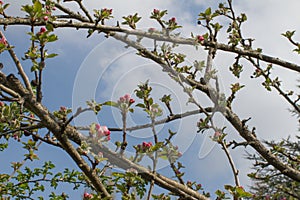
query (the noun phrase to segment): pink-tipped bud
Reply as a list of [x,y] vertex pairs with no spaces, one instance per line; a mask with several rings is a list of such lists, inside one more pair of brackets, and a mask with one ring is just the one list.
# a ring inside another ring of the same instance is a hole
[[125,94],[124,96],[125,100],[129,102],[130,99],[130,95],[129,94]]
[[124,103],[126,99],[124,97],[120,97],[119,99],[120,103]]
[[40,33],[43,33],[47,31],[48,30],[44,27],[41,27],[40,29]]
[[101,127],[100,124],[96,124],[95,126],[96,130],[100,130]]
[[173,17],[168,21],[174,23],[176,22],[176,18],[174,17]]
[[129,102],[131,104],[135,102],[135,100],[134,99],[130,99]]
[[158,9],[154,9],[153,12],[155,14],[159,14],[160,11]]
[[200,42],[204,41],[205,38],[201,35],[198,35],[197,38],[198,41]]
[[85,197],[83,198],[90,199],[94,196],[93,195],[86,192],[85,192],[83,196]]

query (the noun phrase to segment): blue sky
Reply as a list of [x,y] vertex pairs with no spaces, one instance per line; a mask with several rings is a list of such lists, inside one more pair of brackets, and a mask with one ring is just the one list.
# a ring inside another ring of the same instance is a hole
[[[172,94],[176,113],[196,108],[190,105],[186,106],[187,97],[179,86],[162,73],[160,68],[152,62],[136,56],[133,49],[124,49],[124,45],[113,39],[106,40],[103,35],[94,35],[86,40],[86,31],[75,31],[68,29],[56,30],[59,39],[57,43],[49,45],[49,52],[57,52],[60,56],[47,62],[44,79],[44,103],[51,110],[56,110],[62,105],[71,107],[75,110],[87,100],[94,98],[98,101],[117,100],[119,96],[129,93],[133,94],[137,84],[148,79],[154,89],[153,94],[158,100],[164,92]],[[262,47],[265,53],[299,63],[299,56],[291,52],[292,47],[280,34],[288,30],[300,29],[296,19],[299,18],[299,1],[291,0],[287,3],[282,1],[236,0],[235,10],[247,13],[248,21],[244,26],[244,35],[255,38],[255,47]],[[184,120],[175,122],[171,126],[179,132],[174,141],[184,154],[180,161],[186,164],[186,179],[199,181],[207,191],[213,193],[218,189],[223,189],[223,184],[234,184],[228,163],[223,152],[210,140],[211,132],[203,135],[196,134],[196,123],[199,118],[194,116]],[[247,118],[253,116],[249,126],[256,126],[259,138],[277,140],[297,133],[296,119],[291,117],[287,110],[288,106],[275,92],[267,93],[261,85],[260,81],[249,79],[254,69],[245,63],[245,70],[240,81],[248,86],[240,92],[234,106],[234,110],[242,117]],[[137,12],[144,17],[139,28],[146,30],[150,27],[158,27],[148,17],[154,8],[169,10],[169,17],[176,16],[179,24],[183,25],[182,35],[189,37],[191,31],[198,35],[205,32],[196,25],[198,13],[208,6],[216,7],[209,1],[170,1],[152,1],[148,2],[130,1],[103,0],[103,1],[85,1],[90,10],[95,7],[100,8],[113,8],[114,19],[110,23],[114,25],[122,16]],[[97,121],[101,124],[111,127],[120,126],[120,118],[117,111],[106,108],[96,117],[86,113],[74,121],[75,125],[87,124]],[[233,62],[234,55],[219,52],[213,65],[218,69],[223,91],[227,93],[230,84],[238,81],[228,72],[228,68]],[[10,43],[14,46],[18,56],[22,57],[29,46],[29,36],[24,34],[30,29],[14,26],[8,28],[5,34]],[[60,150],[46,147],[48,146],[43,144],[39,154],[42,160],[52,158],[59,168],[74,167],[67,155],[63,155]],[[232,151],[237,167],[241,170],[240,177],[242,185],[249,185],[250,183],[246,176],[249,171],[249,162],[243,158],[245,152],[243,148]],[[292,72],[275,68],[274,72],[282,77],[284,89],[295,89],[297,76]],[[196,51],[191,47],[184,46],[176,50],[188,54],[188,62],[192,63],[196,59],[205,59],[205,52],[201,49]],[[3,71],[8,74],[16,71],[8,54],[1,54],[0,58],[5,67]],[[12,147],[5,156],[0,154],[1,160],[5,159],[20,160],[15,156],[20,154],[16,143],[12,142]],[[129,134],[133,142],[139,142],[149,138],[147,131],[141,131]],[[236,134],[230,126],[220,116],[215,122],[221,125],[225,123],[228,127],[229,138],[236,138]],[[29,0],[20,2],[10,1],[12,5],[7,13],[20,13],[18,5]],[[131,116],[128,124],[133,125],[142,123],[145,118]],[[219,41],[226,43],[226,35],[222,33]],[[27,61],[22,64],[29,71],[31,63]],[[76,191],[70,199],[80,199]],[[199,100],[207,104],[206,99],[198,95]],[[170,126],[161,128],[161,134]],[[2,161],[0,168],[7,169]],[[118,138],[113,135],[119,133],[112,133],[112,137]],[[139,117],[141,112],[137,112]]]

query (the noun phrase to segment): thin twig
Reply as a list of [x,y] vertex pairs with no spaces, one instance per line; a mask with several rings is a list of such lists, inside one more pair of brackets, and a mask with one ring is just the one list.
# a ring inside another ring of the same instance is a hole
[[80,0],[81,1],[76,1],[79,5],[81,10],[83,11],[88,18],[90,22],[94,23],[94,21],[88,11],[82,3],[82,1]]
[[[20,75],[21,75],[22,79],[24,82],[28,91],[29,91],[31,95],[33,95],[33,91],[29,80],[19,60],[14,51],[12,45],[11,47],[7,41],[7,43],[8,51],[14,62]],[[0,34],[3,36],[4,36],[2,32],[0,30]]]
[[[203,113],[202,111],[197,109],[198,110],[188,111],[184,113],[178,114],[177,114],[170,116],[167,117],[163,119],[156,121],[155,120],[155,125],[163,124],[166,123],[171,122],[175,120],[181,119],[186,117],[198,114]],[[146,124],[130,127],[126,128],[127,131],[131,131],[143,129],[152,127],[151,126],[151,123],[148,124]],[[108,129],[111,131],[123,131],[122,128],[117,128],[113,127]],[[91,128],[87,127],[76,127],[77,130],[88,130]],[[210,107],[208,107],[203,109],[207,112],[211,112],[212,110],[212,108]]]
[[230,164],[234,177],[235,181],[235,185],[238,186],[240,186],[240,184],[238,176],[239,171],[236,168],[232,157],[231,156],[229,151],[225,143],[223,142],[225,141],[220,141],[222,142],[218,142],[221,144],[222,148],[223,149]]

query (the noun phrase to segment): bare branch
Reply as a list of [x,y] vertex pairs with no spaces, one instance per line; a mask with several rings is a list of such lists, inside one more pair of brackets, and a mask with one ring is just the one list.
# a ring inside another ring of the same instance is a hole
[[[173,116],[168,116],[168,117],[154,122],[155,124],[156,125],[163,124],[176,120],[201,113],[204,113],[200,110],[194,110],[192,111],[188,111],[184,113],[172,115]],[[125,130],[131,131],[143,129],[148,128],[149,128],[153,125],[150,123],[148,124],[139,125],[132,127],[125,128],[127,129]],[[108,129],[111,131],[123,131],[123,129],[121,128],[117,128],[113,127]],[[91,128],[87,127],[76,127],[77,130],[88,130]],[[209,107],[208,108],[204,108],[206,112],[211,112],[213,108]]]

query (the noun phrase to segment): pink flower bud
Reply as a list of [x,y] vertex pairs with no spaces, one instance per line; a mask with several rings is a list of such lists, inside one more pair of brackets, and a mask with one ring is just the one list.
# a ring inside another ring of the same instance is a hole
[[48,30],[44,27],[41,27],[40,29],[40,33],[43,33],[47,31]]
[[176,22],[176,18],[174,17],[173,17],[169,20],[170,24],[171,22],[174,23]]
[[198,41],[200,42],[204,41],[205,38],[201,35],[198,35],[197,38]]
[[156,31],[156,29],[154,28],[149,28],[148,31],[152,33]]
[[109,136],[110,134],[110,130],[106,127],[108,126],[102,126],[102,130],[103,130],[105,136]]
[[86,192],[85,192],[83,196],[85,197],[83,198],[89,199],[93,197],[93,195]]
[[134,99],[130,99],[129,102],[131,104],[135,102],[135,100]]
[[48,21],[48,16],[44,16],[43,19],[44,21]]
[[154,9],[153,12],[155,14],[159,14],[160,11],[158,9]]
[[213,137],[216,139],[218,139],[222,134],[218,131],[216,131]]
[[96,130],[100,130],[101,127],[100,124],[96,124],[95,126]]
[[110,135],[108,135],[106,139],[108,141],[110,141],[111,137],[110,139]]
[[61,105],[60,109],[63,113],[64,112],[68,109],[66,107],[62,106]]
[[129,94],[125,94],[124,96],[125,100],[129,102],[130,99],[130,95]]
[[124,103],[125,102],[125,98],[124,97],[120,97],[119,99],[120,103]]
[[19,135],[18,134],[14,134],[13,137],[16,141],[17,140],[19,139]]
[[7,41],[5,37],[2,35],[2,38],[0,39],[0,43],[6,45],[7,45]]
[[0,103],[0,107],[3,107],[5,105],[4,102],[1,101]]

